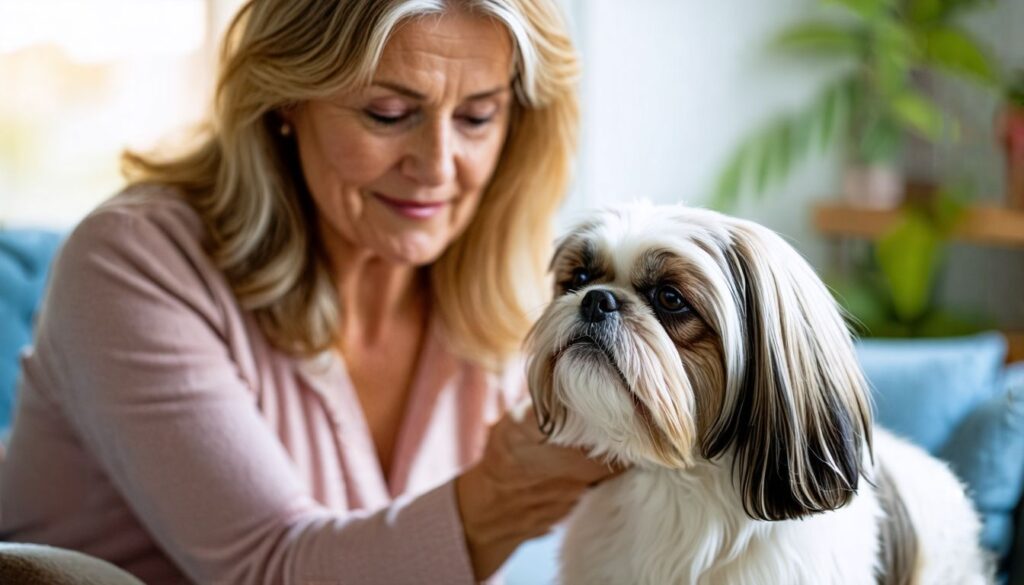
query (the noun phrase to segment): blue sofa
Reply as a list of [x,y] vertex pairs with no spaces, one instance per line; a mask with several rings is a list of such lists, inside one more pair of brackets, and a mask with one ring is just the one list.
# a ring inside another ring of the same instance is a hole
[[0,438],[5,438],[13,412],[14,396],[19,367],[17,356],[22,349],[30,343],[35,312],[44,289],[50,262],[61,241],[60,233],[42,230],[1,230],[0,235]]
[[[1017,522],[1024,479],[1024,363],[1004,366],[1006,346],[1001,335],[990,333],[970,337],[936,340],[864,340],[858,346],[861,361],[873,389],[879,423],[912,440],[949,463],[966,484],[985,523],[982,542],[1000,558],[1003,578],[1013,585],[1024,585],[1024,522]],[[45,286],[49,263],[61,240],[60,234],[38,230],[0,230],[0,439],[4,438],[10,423],[18,370],[17,353],[30,342],[34,315]],[[506,580],[511,585],[535,585],[553,582],[559,533],[523,545],[506,567]]]

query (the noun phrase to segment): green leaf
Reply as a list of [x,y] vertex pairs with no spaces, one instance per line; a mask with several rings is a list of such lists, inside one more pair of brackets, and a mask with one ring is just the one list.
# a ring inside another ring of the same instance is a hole
[[872,30],[871,54],[865,61],[866,72],[871,86],[880,96],[890,96],[902,90],[910,81],[911,73],[920,60],[920,50],[914,37],[904,23],[894,19],[887,19],[878,23]]
[[943,238],[948,236],[964,216],[968,207],[970,195],[965,187],[954,187],[944,186],[937,192],[930,209],[931,220],[937,231]]
[[887,282],[894,310],[902,322],[912,321],[922,316],[928,308],[935,272],[936,261],[940,249],[941,239],[927,218],[917,213],[907,213],[903,220],[879,240],[875,248],[876,259]]
[[822,22],[808,22],[793,26],[785,31],[776,38],[772,45],[778,49],[796,51],[805,51],[817,54],[847,56],[856,57],[864,51],[864,41],[856,32],[832,23]]
[[941,310],[937,310],[928,314],[916,327],[916,334],[922,337],[954,337],[975,334],[994,327],[995,325],[991,320],[981,316],[968,313],[962,314]]
[[932,21],[937,19],[942,15],[946,2],[943,0],[908,0],[906,10],[906,14],[911,21],[918,23]]
[[867,20],[875,18],[886,9],[894,6],[894,0],[826,0],[828,3],[840,6],[857,15]]
[[877,54],[904,60],[916,58],[920,53],[920,48],[911,28],[907,26],[906,22],[897,16],[889,16],[872,23],[871,32],[873,36],[872,50]]
[[971,8],[975,8],[981,5],[996,5],[996,0],[906,0],[904,13],[911,22],[916,24],[942,22],[947,22],[958,13]]
[[773,126],[769,127],[758,144],[754,157],[756,170],[755,179],[755,192],[760,195],[765,192],[771,181],[772,177],[773,163],[776,153],[776,146],[779,142],[777,134],[781,126],[785,124],[785,121],[778,121]]
[[789,175],[791,164],[793,160],[795,152],[795,146],[793,142],[794,125],[790,123],[782,123],[777,130],[777,134],[775,138],[774,151],[772,159],[773,164],[771,173],[774,178],[778,180],[783,180]]
[[939,19],[947,22],[961,13],[967,10],[979,8],[983,6],[992,7],[998,3],[998,0],[944,0],[942,10]]
[[921,33],[920,40],[926,62],[951,73],[971,78],[985,85],[994,86],[999,83],[999,78],[992,60],[986,51],[970,36],[966,32],[950,26],[929,28]]
[[874,116],[865,124],[859,141],[857,145],[860,162],[867,164],[883,163],[892,162],[898,155],[902,146],[903,136],[895,121],[886,116]]
[[889,106],[890,112],[899,123],[932,141],[941,139],[947,131],[952,135],[955,131],[955,126],[946,123],[945,115],[928,99],[916,92],[909,89],[892,98]]
[[817,121],[820,140],[819,147],[823,150],[831,144],[833,139],[844,131],[848,124],[852,99],[851,83],[845,80],[832,86],[823,93],[818,110],[820,114]]
[[[793,158],[792,125],[793,121],[789,118],[779,118],[771,123],[747,141],[732,157],[718,180],[712,204],[716,209],[727,210],[733,206],[744,192],[744,187],[750,186],[753,196],[762,195],[771,184],[784,177]],[[788,150],[784,154],[781,149]]]
[[1020,106],[1024,106],[1024,68],[1014,72],[1010,77],[1006,84],[1005,95],[1006,99],[1012,104]]
[[887,317],[885,299],[880,295],[878,290],[868,282],[847,280],[832,280],[828,284],[833,295],[845,311],[847,320],[860,334],[865,335],[869,333],[880,323],[885,321]]
[[823,151],[838,135],[849,127],[851,82],[849,78],[843,78],[829,86],[802,112],[777,118],[749,138],[735,152],[719,175],[711,205],[717,209],[726,210],[732,207],[744,193],[744,188],[749,186],[754,196],[762,195],[769,186],[785,179],[790,173],[794,165],[806,157],[816,142]]
[[740,148],[729,161],[719,178],[715,189],[715,193],[711,203],[712,208],[722,211],[726,211],[733,207],[740,197],[743,181],[744,171],[746,163],[746,148]]
[[794,159],[799,159],[806,155],[815,144],[815,140],[817,136],[819,121],[816,117],[812,117],[809,111],[807,115],[794,117],[791,128],[792,130],[791,142]]
[[765,150],[762,154],[766,168],[763,172],[765,176],[764,180],[758,190],[763,192],[768,186],[781,182],[788,176],[789,164],[793,157],[793,147],[791,139],[793,132],[793,119],[784,117],[778,119],[769,130],[765,138]]

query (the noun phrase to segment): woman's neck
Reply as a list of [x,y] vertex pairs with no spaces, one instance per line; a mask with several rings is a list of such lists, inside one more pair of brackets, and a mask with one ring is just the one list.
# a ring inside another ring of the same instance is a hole
[[425,272],[423,268],[391,262],[369,250],[357,248],[347,243],[335,240],[327,249],[340,302],[341,329],[339,339],[342,349],[356,345],[367,347],[386,341],[388,334],[397,328],[401,329],[413,320],[422,323],[427,305],[428,285],[425,281]]

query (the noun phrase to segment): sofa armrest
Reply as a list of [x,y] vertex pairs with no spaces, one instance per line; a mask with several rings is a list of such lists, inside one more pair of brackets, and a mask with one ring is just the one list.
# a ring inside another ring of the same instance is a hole
[[126,572],[107,562],[78,552],[42,545],[15,543],[0,543],[0,583],[17,583],[23,585],[143,585],[141,581]]

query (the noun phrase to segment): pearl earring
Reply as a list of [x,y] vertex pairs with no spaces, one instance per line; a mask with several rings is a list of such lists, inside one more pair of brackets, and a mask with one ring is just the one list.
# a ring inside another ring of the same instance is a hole
[[290,136],[292,133],[292,128],[290,124],[286,122],[283,122],[280,127],[279,131],[282,136]]

